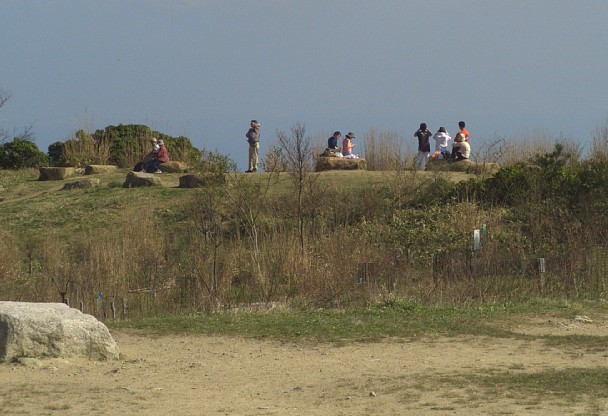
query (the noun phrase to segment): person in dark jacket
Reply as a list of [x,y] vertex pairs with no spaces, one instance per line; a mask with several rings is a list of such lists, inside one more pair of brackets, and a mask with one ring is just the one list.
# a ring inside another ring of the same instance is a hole
[[247,141],[249,145],[248,160],[248,170],[245,171],[248,173],[256,172],[257,170],[259,155],[259,148],[260,132],[261,124],[256,120],[251,120],[250,124],[250,128],[246,134]]
[[339,140],[341,136],[341,135],[340,131],[336,131],[328,140],[328,148],[332,150],[339,151],[341,150],[338,146]]
[[427,127],[426,123],[421,123],[419,129],[413,135],[418,138],[418,170],[423,172],[426,168],[427,161],[429,160],[430,154],[430,144],[429,139],[434,135]]

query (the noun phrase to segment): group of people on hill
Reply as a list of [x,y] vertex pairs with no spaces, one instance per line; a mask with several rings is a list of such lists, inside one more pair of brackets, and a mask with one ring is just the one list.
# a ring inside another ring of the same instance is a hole
[[[448,149],[449,142],[452,138],[444,127],[440,127],[434,135],[425,122],[421,123],[418,130],[414,133],[414,137],[418,138],[418,171],[424,171],[429,160],[437,159],[454,160],[456,161],[461,160],[468,159],[470,155],[469,134],[464,121],[458,122],[459,130],[454,138],[451,153]],[[430,138],[432,137],[435,141],[435,151],[431,154]]]
[[145,156],[143,161],[138,163],[135,167],[133,171],[140,171],[144,173],[154,173],[161,174],[162,172],[161,168],[163,163],[169,162],[169,156],[163,140],[157,140],[154,136],[150,140],[152,148],[150,152]]
[[[413,134],[418,140],[418,170],[424,171],[429,160],[439,159],[459,161],[460,160],[468,159],[470,155],[469,134],[464,121],[458,122],[459,130],[454,137],[451,151],[447,149],[452,138],[444,127],[440,127],[434,135],[425,123],[421,123],[419,129]],[[357,158],[358,156],[353,153],[355,134],[350,132],[341,140],[342,135],[340,131],[335,131],[328,140],[326,152],[342,156],[346,158]],[[261,124],[255,119],[250,121],[250,127],[245,135],[247,141],[249,145],[249,157],[247,173],[257,172]],[[432,137],[435,141],[435,151],[431,154],[430,138]]]
[[335,131],[332,136],[328,140],[328,144],[327,149],[331,152],[336,153],[340,153],[345,158],[357,158],[359,157],[352,152],[355,146],[353,142],[355,138],[355,134],[351,132],[347,133],[341,143],[342,147],[339,146],[341,135],[341,131]]

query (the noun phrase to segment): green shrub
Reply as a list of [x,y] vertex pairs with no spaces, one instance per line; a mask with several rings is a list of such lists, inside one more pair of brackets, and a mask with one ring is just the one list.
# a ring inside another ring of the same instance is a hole
[[149,153],[148,144],[149,139],[153,137],[151,129],[144,125],[124,125],[120,124],[117,126],[108,126],[103,130],[97,130],[93,135],[93,139],[101,143],[105,143],[109,148],[109,155],[110,163],[122,168],[135,165],[141,158],[144,154]]
[[98,130],[91,134],[81,130],[77,131],[74,137],[64,142],[55,142],[49,146],[48,152],[51,163],[56,166],[85,166],[91,164],[112,164],[122,168],[134,166],[138,162],[142,160],[143,156],[150,152],[150,138],[155,137],[164,141],[171,160],[183,161],[189,164],[197,163],[201,156],[201,152],[195,148],[187,137],[172,137],[156,131],[152,131],[147,125],[126,125],[120,124],[116,126],[111,125],[102,130]]
[[163,140],[167,149],[170,159],[173,160],[185,162],[189,164],[197,163],[201,157],[201,151],[194,147],[189,139],[183,136],[173,137],[155,131],[152,132],[152,136]]
[[86,133],[83,129],[76,132],[74,137],[64,142],[55,142],[49,146],[49,156],[51,163],[56,166],[65,166],[82,167],[93,164],[109,164],[109,152],[108,143],[100,140],[96,140],[90,133]]
[[0,148],[0,167],[6,169],[36,168],[44,165],[48,163],[48,157],[38,149],[37,145],[31,140],[19,138],[14,138],[12,142],[4,143]]

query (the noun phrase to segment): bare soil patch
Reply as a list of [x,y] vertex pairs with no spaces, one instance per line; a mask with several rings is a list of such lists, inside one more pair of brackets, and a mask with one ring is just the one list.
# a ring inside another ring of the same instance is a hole
[[[550,347],[541,338],[433,337],[410,341],[392,339],[377,343],[358,343],[339,346],[324,344],[299,344],[229,337],[186,335],[155,337],[121,330],[112,332],[123,354],[120,361],[97,362],[82,359],[66,360],[41,360],[32,364],[0,364],[0,414],[7,415],[289,415],[509,415],[608,414],[608,404],[596,398],[578,397],[574,400],[548,393],[528,396],[500,391],[488,391],[473,380],[489,373],[527,373],[576,368],[598,369],[608,366],[606,349],[580,350],[571,346]],[[512,329],[522,334],[587,335],[608,335],[607,320],[591,320],[530,318],[513,325]],[[448,380],[470,380],[460,384]]]

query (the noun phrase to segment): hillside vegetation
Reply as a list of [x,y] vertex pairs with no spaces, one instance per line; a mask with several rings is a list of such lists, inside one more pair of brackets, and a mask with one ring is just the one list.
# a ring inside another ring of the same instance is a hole
[[[251,175],[226,172],[224,185],[198,189],[177,189],[179,174],[161,174],[162,187],[122,189],[127,170],[100,176],[101,186],[90,190],[61,190],[64,181],[37,181],[37,170],[0,171],[0,219],[3,223],[0,247],[0,298],[7,300],[68,302],[98,316],[132,317],[274,305],[304,308],[363,306],[406,298],[421,303],[506,302],[539,297],[603,299],[608,271],[608,230],[607,207],[608,166],[604,160],[580,160],[558,145],[551,151],[511,164],[490,178],[452,172],[414,172],[397,167],[392,171],[272,172]],[[473,231],[479,229],[479,246],[474,246]]]

